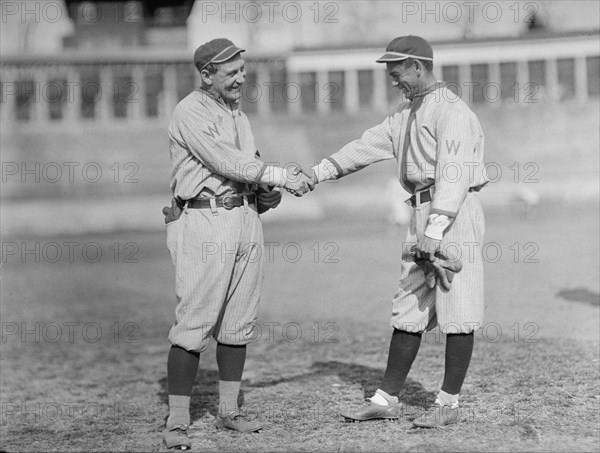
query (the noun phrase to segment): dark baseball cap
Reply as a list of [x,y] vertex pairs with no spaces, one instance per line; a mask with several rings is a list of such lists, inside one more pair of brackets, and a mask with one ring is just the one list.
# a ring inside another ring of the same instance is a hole
[[409,35],[409,36],[398,37],[394,39],[389,43],[383,56],[376,60],[376,62],[381,63],[400,61],[410,58],[433,61],[433,50],[429,43],[421,37]]
[[194,64],[198,69],[200,71],[206,67],[209,63],[221,63],[225,62],[246,50],[236,47],[230,40],[223,38],[216,38],[198,47],[194,54]]

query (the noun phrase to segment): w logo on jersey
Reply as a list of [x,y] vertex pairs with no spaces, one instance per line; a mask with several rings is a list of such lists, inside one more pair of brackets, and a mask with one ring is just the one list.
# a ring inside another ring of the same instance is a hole
[[448,141],[450,140],[446,140],[446,143],[447,153],[457,155],[461,145],[461,142],[455,142],[454,140]]
[[204,133],[214,139],[216,137],[214,136],[219,136],[221,135],[217,126],[215,122],[213,122],[208,125],[207,129],[203,130]]

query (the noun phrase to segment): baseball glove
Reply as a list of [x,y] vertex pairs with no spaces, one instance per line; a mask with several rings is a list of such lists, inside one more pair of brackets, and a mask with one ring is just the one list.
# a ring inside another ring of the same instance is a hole
[[455,256],[450,252],[444,252],[440,251],[436,252],[434,261],[424,258],[417,257],[417,247],[413,246],[410,252],[413,257],[414,262],[423,269],[426,279],[426,283],[429,288],[435,288],[436,282],[443,292],[448,292],[451,288],[451,284],[456,274],[462,270],[462,261]]

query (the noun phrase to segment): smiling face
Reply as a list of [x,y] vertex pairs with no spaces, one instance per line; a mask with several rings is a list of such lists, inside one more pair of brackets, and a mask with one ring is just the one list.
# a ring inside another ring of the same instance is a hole
[[239,103],[241,96],[241,88],[245,81],[246,75],[244,59],[239,54],[237,56],[226,62],[219,65],[216,73],[211,74],[204,70],[202,72],[203,80],[209,87],[209,91],[220,97],[228,104],[235,104]]
[[412,100],[414,96],[420,93],[424,87],[424,81],[422,77],[423,72],[421,63],[415,60],[409,59],[397,62],[390,62],[386,63],[388,72],[392,80],[392,86],[396,87],[401,90],[407,99]]

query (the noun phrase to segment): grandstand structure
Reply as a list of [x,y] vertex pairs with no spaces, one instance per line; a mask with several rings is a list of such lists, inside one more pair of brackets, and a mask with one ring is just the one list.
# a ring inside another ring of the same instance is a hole
[[[192,63],[193,51],[186,45],[183,31],[194,2],[188,0],[132,2],[119,6],[122,18],[129,16],[127,5],[139,4],[139,12],[130,23],[122,21],[116,26],[110,21],[78,25],[78,10],[95,2],[69,1],[69,13],[74,24],[74,34],[64,38],[64,50],[57,53],[14,53],[3,55],[0,65],[0,118],[3,125],[26,126],[33,124],[75,127],[80,124],[166,124],[177,102],[199,85],[199,76]],[[436,76],[471,104],[489,104],[492,108],[522,107],[543,102],[585,102],[600,96],[600,29],[588,31],[550,32],[543,30],[518,36],[477,38],[433,42]],[[315,48],[296,48],[271,54],[249,50],[244,55],[247,61],[247,80],[242,92],[244,112],[258,116],[344,113],[353,114],[363,111],[387,112],[400,101],[401,93],[390,85],[385,66],[375,62],[386,43],[380,45]],[[169,35],[174,42],[163,44]],[[97,45],[102,42],[115,44],[119,45]]]

